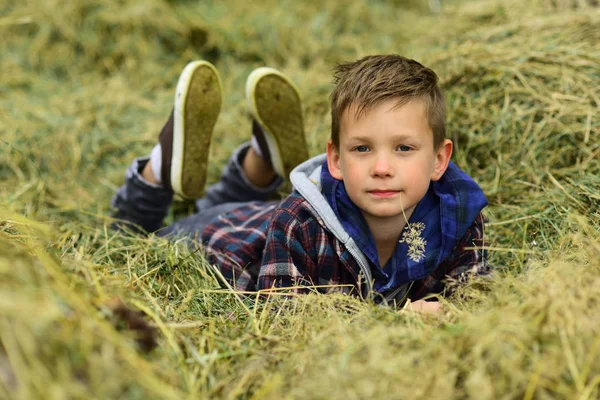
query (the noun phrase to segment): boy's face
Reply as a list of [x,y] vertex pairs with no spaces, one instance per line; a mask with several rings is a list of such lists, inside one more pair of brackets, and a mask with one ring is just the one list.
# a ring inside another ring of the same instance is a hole
[[440,179],[447,167],[452,151],[452,142],[446,139],[438,149],[434,149],[432,131],[427,120],[425,105],[420,101],[412,101],[394,109],[396,102],[392,99],[377,105],[357,120],[355,116],[356,107],[352,106],[345,110],[340,119],[339,150],[329,141],[327,152],[329,170],[333,177],[344,182],[349,197],[362,211],[368,222],[382,218],[402,218],[402,208],[408,219],[418,202],[423,198],[428,189],[430,182]]

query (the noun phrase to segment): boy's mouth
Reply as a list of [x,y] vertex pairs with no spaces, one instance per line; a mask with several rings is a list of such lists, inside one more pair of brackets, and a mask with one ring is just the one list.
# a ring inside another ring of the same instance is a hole
[[375,189],[377,190],[372,190],[367,192],[373,196],[382,198],[385,197],[392,197],[398,194],[400,192],[397,190],[383,190]]

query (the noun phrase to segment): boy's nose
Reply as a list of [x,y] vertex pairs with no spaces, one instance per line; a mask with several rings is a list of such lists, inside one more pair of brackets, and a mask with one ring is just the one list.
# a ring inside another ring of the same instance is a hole
[[372,169],[372,174],[375,176],[384,177],[389,176],[393,176],[393,169],[391,164],[386,156],[381,156],[376,158],[375,162]]

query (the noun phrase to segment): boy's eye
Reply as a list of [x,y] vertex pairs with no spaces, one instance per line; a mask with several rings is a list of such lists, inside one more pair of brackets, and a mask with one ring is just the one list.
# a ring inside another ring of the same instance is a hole
[[366,152],[370,150],[368,146],[365,145],[355,146],[355,151],[360,152]]
[[398,150],[402,152],[407,152],[411,150],[410,146],[405,145],[401,145],[397,147],[397,151]]

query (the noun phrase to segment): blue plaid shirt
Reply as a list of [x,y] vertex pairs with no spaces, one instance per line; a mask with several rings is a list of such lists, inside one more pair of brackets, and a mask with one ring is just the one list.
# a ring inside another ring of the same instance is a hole
[[[359,294],[364,286],[358,263],[345,247],[326,227],[325,223],[308,202],[299,193],[295,192],[280,202],[253,202],[219,216],[208,225],[201,236],[208,261],[215,266],[230,285],[241,291],[264,291],[274,288],[287,288],[294,292],[318,291],[323,292],[337,291]],[[388,293],[401,282],[412,282],[408,296],[414,301],[433,293],[451,294],[456,282],[464,282],[468,277],[488,273],[487,256],[484,247],[484,218],[480,212],[484,203],[471,204],[472,194],[465,196],[475,182],[456,166],[452,166],[438,185],[432,185],[422,205],[418,205],[410,220],[411,223],[424,218],[430,224],[425,232],[427,239],[427,257],[416,263],[400,257],[407,252],[399,245],[391,260],[397,267],[386,273],[382,270],[373,254],[367,256],[371,260],[375,289],[383,294]],[[355,229],[347,226],[354,239],[364,243],[366,252],[373,245],[372,236],[356,233],[370,231],[362,229],[358,221]],[[354,220],[344,218],[343,215],[361,215],[355,212],[338,215],[344,225]],[[432,208],[430,201],[439,201],[444,207]],[[431,236],[436,229],[443,234]],[[329,192],[324,188],[324,196]],[[341,208],[353,205],[344,204]]]
[[420,279],[430,274],[446,258],[451,254],[455,245],[466,232],[479,213],[488,203],[480,187],[451,161],[441,181],[432,182],[423,199],[418,203],[405,228],[404,236],[408,235],[410,226],[423,227],[419,234],[424,244],[420,255],[409,256],[411,243],[401,239],[397,245],[392,256],[385,266],[381,265],[373,236],[361,211],[349,198],[343,181],[333,178],[328,170],[327,161],[322,164],[321,177],[322,192],[344,228],[363,251],[369,260],[374,280],[374,289],[379,292],[386,292],[406,283]]

